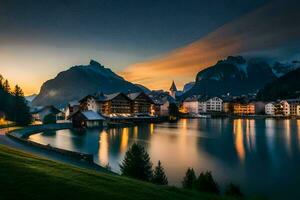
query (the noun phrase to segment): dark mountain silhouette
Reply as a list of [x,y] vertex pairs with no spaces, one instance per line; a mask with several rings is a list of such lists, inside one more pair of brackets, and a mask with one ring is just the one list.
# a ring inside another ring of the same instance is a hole
[[196,78],[196,82],[192,89],[185,93],[182,98],[185,98],[192,95],[201,95],[216,96],[225,94],[229,93],[232,95],[240,95],[250,93],[256,93],[259,89],[263,88],[266,84],[276,79],[286,73],[298,67],[298,63],[284,64],[277,62],[271,65],[268,62],[261,58],[251,58],[247,60],[240,56],[229,56],[227,59],[219,61],[214,65],[199,72]]
[[297,69],[292,71],[291,71],[274,81],[268,84],[262,89],[258,92],[257,98],[262,100],[271,101],[279,99],[299,98],[300,96],[300,86],[299,82],[300,74],[300,68]]
[[78,100],[82,98],[86,95],[95,93],[96,92],[102,92],[108,94],[118,92],[138,92],[142,91],[141,87],[135,85],[127,81],[99,63],[93,60],[91,60],[89,65],[85,65],[75,66],[65,71],[61,72],[53,79],[46,81],[42,86],[39,93],[32,103],[33,106],[37,106],[54,105],[60,107],[65,106],[69,101]]

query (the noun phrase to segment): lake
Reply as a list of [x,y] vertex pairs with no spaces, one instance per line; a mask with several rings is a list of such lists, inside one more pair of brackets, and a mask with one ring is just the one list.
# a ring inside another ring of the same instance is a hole
[[230,182],[238,184],[246,194],[254,194],[259,193],[267,195],[275,199],[285,199],[287,195],[292,199],[300,199],[300,120],[250,119],[182,119],[175,123],[148,124],[127,128],[117,128],[105,130],[99,129],[91,129],[79,132],[72,130],[49,131],[33,135],[29,139],[38,143],[47,144],[60,148],[75,151],[93,154],[95,162],[105,166],[108,162],[113,171],[119,172],[119,166],[128,148],[135,142],[142,144],[147,149],[152,161],[156,166],[158,160],[161,160],[167,174],[170,184],[180,186],[183,177],[188,167],[193,167],[197,173],[208,170],[212,172],[214,177],[222,188]]

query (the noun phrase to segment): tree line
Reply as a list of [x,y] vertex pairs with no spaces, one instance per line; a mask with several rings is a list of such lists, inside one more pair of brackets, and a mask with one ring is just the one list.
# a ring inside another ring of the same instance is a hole
[[[163,167],[161,161],[159,161],[156,167],[152,170],[152,163],[149,155],[143,146],[135,143],[128,150],[125,155],[124,159],[120,165],[121,173],[122,175],[160,185],[168,185],[168,180]],[[192,190],[220,195],[221,194],[220,189],[218,183],[214,179],[211,172],[201,172],[199,176],[197,177],[193,168],[188,168],[182,182],[182,187],[185,189]],[[232,196],[238,198],[243,198],[243,194],[238,186],[232,183],[230,183],[226,188],[224,194],[227,196]]]
[[4,115],[6,120],[12,121],[16,123],[18,125],[24,126],[30,124],[32,120],[29,107],[28,107],[22,90],[17,84],[12,90],[11,88],[8,80],[4,79],[2,75],[0,75],[0,112],[5,114]]

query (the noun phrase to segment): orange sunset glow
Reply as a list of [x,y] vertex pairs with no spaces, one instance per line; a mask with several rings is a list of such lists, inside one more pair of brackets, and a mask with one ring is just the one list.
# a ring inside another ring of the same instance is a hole
[[152,89],[169,89],[172,80],[176,80],[177,84],[182,87],[184,83],[195,80],[196,74],[201,70],[213,65],[219,60],[231,55],[241,54],[250,55],[268,49],[270,50],[282,45],[287,40],[292,41],[296,39],[298,35],[298,27],[291,23],[291,17],[285,16],[285,8],[287,5],[278,2],[276,3],[268,4],[257,10],[219,28],[201,39],[182,48],[177,49],[158,58],[143,62],[138,63],[131,65],[120,73],[127,79],[133,82],[142,84]]

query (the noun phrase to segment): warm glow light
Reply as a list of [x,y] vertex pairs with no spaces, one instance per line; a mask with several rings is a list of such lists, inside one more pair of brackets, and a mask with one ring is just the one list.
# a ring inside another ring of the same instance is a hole
[[108,133],[106,131],[102,131],[104,132],[100,133],[99,147],[98,156],[99,154],[99,159],[102,163],[103,164],[105,165],[109,163],[109,142]]
[[154,124],[152,122],[150,125],[150,134],[152,135],[154,131]]
[[0,125],[6,125],[7,121],[6,122],[5,118],[0,118]]
[[286,144],[287,152],[290,156],[292,152],[291,147],[291,135],[290,124],[290,120],[288,119],[287,118],[284,122],[284,128],[286,136],[285,139],[286,137]]
[[255,134],[255,120],[251,119],[252,120],[247,119],[246,122],[246,140],[248,149],[252,151],[255,151],[256,145],[255,145],[256,143],[255,138],[256,140],[255,136],[256,132]]
[[123,128],[121,138],[121,144],[120,148],[121,152],[125,152],[127,149],[128,145],[129,133],[129,129],[127,128]]
[[133,135],[135,140],[136,139],[138,138],[138,126],[135,126],[133,131],[134,133]]
[[238,120],[234,120],[234,126],[235,142],[235,147],[237,151],[239,159],[243,162],[245,158],[245,150],[243,140],[243,131],[242,122],[244,122],[240,119],[236,119]]

